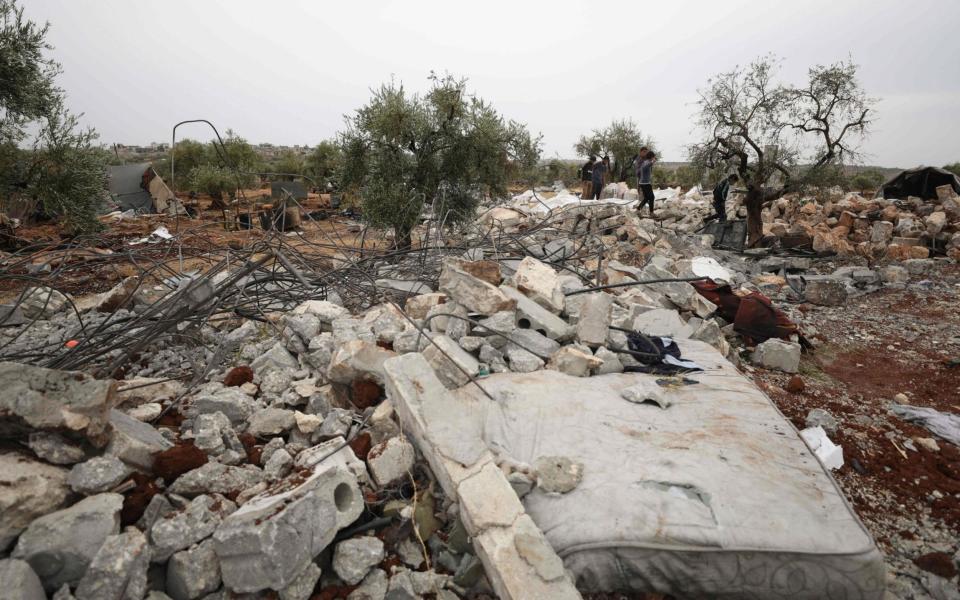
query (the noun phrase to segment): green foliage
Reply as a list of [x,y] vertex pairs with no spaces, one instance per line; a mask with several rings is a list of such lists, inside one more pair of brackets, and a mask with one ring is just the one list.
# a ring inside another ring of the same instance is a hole
[[579,171],[581,164],[577,162],[566,161],[554,158],[538,166],[538,175],[536,179],[538,184],[547,185],[551,185],[557,181],[561,181],[568,187],[579,184]]
[[614,120],[605,128],[593,130],[589,135],[581,136],[574,147],[579,156],[595,155],[598,159],[604,155],[610,156],[611,164],[611,181],[627,181],[635,187],[635,175],[629,167],[633,158],[643,146],[656,150],[654,141],[649,137],[643,135],[634,121],[629,119]]
[[[5,203],[15,203],[51,216],[58,216],[68,230],[79,233],[93,231],[101,227],[96,216],[106,196],[106,154],[92,144],[98,136],[92,129],[80,130],[78,116],[66,110],[64,94],[53,82],[61,67],[45,53],[52,49],[46,41],[49,24],[40,26],[24,18],[22,8],[13,0],[0,0],[0,199]],[[35,132],[31,149],[21,147],[31,131]]]
[[294,180],[296,176],[303,175],[306,169],[306,162],[303,157],[293,150],[287,148],[274,160],[270,166],[270,172],[279,173],[283,174],[276,177],[280,180]]
[[236,176],[231,170],[209,164],[205,164],[194,167],[190,172],[188,178],[192,190],[208,194],[216,200],[222,199],[223,194],[236,190]]
[[954,163],[948,164],[943,167],[944,169],[953,173],[956,175],[960,176],[960,162],[956,162]]
[[[177,140],[175,148],[162,159],[153,163],[154,170],[170,185],[176,187],[176,191],[202,191],[209,193],[205,188],[216,189],[220,186],[214,182],[221,179],[230,181],[221,191],[226,191],[255,186],[258,180],[256,173],[262,170],[262,162],[253,147],[244,139],[236,135],[233,130],[227,129],[222,147],[216,139],[206,144],[190,139]],[[175,182],[171,177],[171,156],[175,173]]]
[[337,144],[335,140],[325,140],[320,142],[316,146],[306,158],[305,165],[305,173],[315,180],[320,185],[334,184],[338,178],[343,165],[343,151]]
[[858,172],[848,179],[848,189],[860,191],[875,190],[879,188],[887,179],[882,172],[877,169],[866,169]]
[[425,95],[407,93],[403,85],[392,81],[373,91],[373,97],[348,120],[348,129],[340,134],[339,142],[344,155],[342,177],[344,188],[361,193],[365,220],[376,226],[393,227],[399,245],[410,245],[410,235],[425,205],[432,205],[435,214],[443,223],[456,223],[470,218],[483,194],[504,195],[511,175],[536,166],[540,151],[540,138],[531,136],[523,124],[506,120],[487,103],[466,90],[466,80],[430,75],[431,86]]

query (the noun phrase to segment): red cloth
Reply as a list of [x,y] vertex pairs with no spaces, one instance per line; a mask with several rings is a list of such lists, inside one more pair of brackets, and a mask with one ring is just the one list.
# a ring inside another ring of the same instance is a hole
[[801,345],[808,346],[799,329],[785,314],[774,306],[769,298],[757,292],[751,292],[742,296],[735,294],[729,284],[718,284],[708,280],[691,283],[700,294],[718,307],[717,311],[723,319],[734,324],[734,330],[741,335],[748,344],[757,344],[772,338],[788,339],[793,333],[800,337]]

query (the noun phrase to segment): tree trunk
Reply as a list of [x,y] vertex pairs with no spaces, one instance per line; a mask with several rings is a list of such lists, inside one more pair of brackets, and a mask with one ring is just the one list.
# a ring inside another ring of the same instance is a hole
[[395,245],[398,250],[409,250],[412,246],[412,226],[405,225],[401,226],[399,225],[394,227],[395,237]]
[[748,233],[747,244],[747,248],[753,248],[759,243],[763,236],[762,217],[762,211],[764,199],[764,195],[762,189],[753,185],[748,185],[747,192],[744,203],[747,211],[747,229]]

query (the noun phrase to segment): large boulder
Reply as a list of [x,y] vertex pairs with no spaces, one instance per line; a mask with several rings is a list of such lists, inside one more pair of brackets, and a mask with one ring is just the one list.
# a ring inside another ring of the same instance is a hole
[[0,454],[0,552],[4,551],[33,520],[61,508],[65,502],[70,492],[67,482],[67,473],[65,469],[46,464],[16,453]]
[[26,438],[29,433],[39,430],[55,431],[76,439],[85,439],[98,448],[104,446],[109,441],[109,414],[116,401],[116,383],[112,380],[97,380],[86,374],[78,372],[48,369],[12,362],[0,362],[0,388],[3,392],[0,396],[0,438],[12,439]]
[[119,515],[123,501],[123,495],[108,493],[89,497],[68,508],[45,515],[33,521],[20,536],[11,557],[26,560],[41,579],[47,592],[57,591],[63,584],[75,584],[81,579],[99,550],[108,537],[119,532]]

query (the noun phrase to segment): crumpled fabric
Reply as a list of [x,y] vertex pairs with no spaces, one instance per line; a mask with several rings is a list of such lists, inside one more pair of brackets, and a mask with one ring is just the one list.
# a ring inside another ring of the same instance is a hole
[[939,437],[960,447],[960,415],[942,412],[932,408],[892,403],[890,407],[891,412],[909,422],[921,425]]

